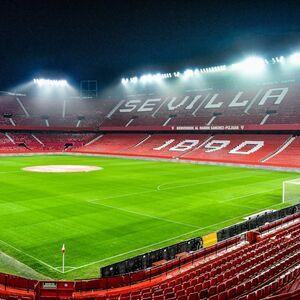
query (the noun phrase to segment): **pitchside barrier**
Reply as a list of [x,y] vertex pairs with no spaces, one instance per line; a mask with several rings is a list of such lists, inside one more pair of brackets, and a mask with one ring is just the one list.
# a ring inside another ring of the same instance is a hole
[[217,234],[218,233],[215,232],[211,233],[202,237],[203,243],[203,248],[206,248],[216,244],[217,242]]
[[163,248],[146,253],[120,262],[103,267],[100,269],[101,277],[105,278],[115,276],[126,274],[149,268],[153,266],[159,266],[159,264],[163,264],[177,257],[181,254],[187,253],[198,250],[203,246],[202,238],[196,238],[185,241]]
[[239,223],[223,229],[217,232],[217,238],[218,242],[225,240],[234,236],[239,235],[247,231],[249,231],[259,227],[265,224],[284,218],[293,214],[300,212],[300,203],[295,205],[291,206],[275,211],[267,211],[264,213],[252,218],[250,218],[246,221]]
[[178,257],[178,254],[192,252],[204,247],[205,248],[215,244],[259,227],[266,224],[286,217],[300,211],[300,204],[299,204],[276,211],[266,211],[265,213],[254,216],[245,221],[223,229],[215,233],[211,233],[203,237],[193,239],[176,244],[171,246],[146,253],[120,262],[103,267],[100,270],[101,277],[105,278],[123,275],[132,273],[147,269],[154,266],[164,265],[174,258]]
[[[183,256],[179,256],[161,265],[131,273],[112,277],[70,281],[40,281],[28,279],[8,274],[0,273],[0,284],[3,288],[0,292],[0,299],[16,299],[27,300],[34,299],[38,300],[53,299],[71,299],[74,292],[78,292],[96,290],[102,290],[126,286],[146,280],[151,284],[151,279],[174,271],[188,265],[192,266],[196,262],[209,256],[213,256],[217,257],[218,253],[226,251],[229,248],[234,248],[234,250],[241,240],[245,240],[246,236],[244,233],[227,239],[207,248],[203,248]],[[296,213],[287,217],[259,227],[258,231],[262,233],[266,233],[286,224],[294,221],[298,222],[300,217],[299,207],[291,207],[284,213],[288,214],[293,211]],[[211,242],[215,239],[211,235],[207,241]]]

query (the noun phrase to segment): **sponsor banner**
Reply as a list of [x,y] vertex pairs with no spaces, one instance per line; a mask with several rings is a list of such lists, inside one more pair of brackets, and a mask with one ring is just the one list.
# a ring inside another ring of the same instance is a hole
[[300,130],[300,124],[269,124],[261,125],[253,124],[249,124],[247,125],[213,125],[207,126],[209,125],[201,126],[178,126],[172,127],[172,130],[183,131],[190,131],[188,130],[197,131],[270,131],[274,130],[278,131],[285,130]]
[[141,126],[119,127],[115,126],[109,127],[100,127],[97,131],[115,131],[122,132],[120,131],[128,132],[151,131],[155,132],[156,131],[162,132],[179,131],[199,131],[197,132],[206,131],[273,131],[300,130],[300,123],[298,124],[272,124],[258,125],[254,124],[244,125],[214,125],[206,126],[208,125],[190,126]]
[[214,233],[211,233],[202,237],[203,243],[203,248],[206,248],[211,246],[217,243],[218,242],[217,239],[217,232],[212,232]]
[[77,128],[73,127],[53,127],[17,126],[13,126],[1,125],[0,130],[11,131],[40,131],[55,132],[59,131],[64,132],[107,132],[130,132],[151,131],[155,132],[186,131],[250,131],[281,131],[294,130],[292,131],[300,130],[300,123],[298,124],[272,124],[258,125],[254,124],[244,125],[217,125],[181,126],[132,126],[128,127],[110,126],[101,127],[97,128],[89,127],[81,127]]
[[176,130],[180,131],[181,130],[198,130],[202,131],[211,130],[219,130],[224,131],[229,130],[227,131],[236,130],[244,130],[245,126],[246,125],[236,125],[214,126],[210,126],[204,125],[206,126],[176,126]]
[[43,282],[43,288],[46,289],[56,289],[57,287],[57,282]]

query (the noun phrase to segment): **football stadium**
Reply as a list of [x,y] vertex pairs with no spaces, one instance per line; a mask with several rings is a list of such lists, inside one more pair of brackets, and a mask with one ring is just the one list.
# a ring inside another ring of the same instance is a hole
[[235,55],[236,59],[219,64],[199,64],[185,68],[170,67],[167,71],[143,72],[143,68],[123,74],[115,81],[103,86],[95,79],[83,79],[77,84],[71,80],[48,74],[14,83],[14,87],[0,92],[0,294],[0,300],[65,300],[69,299],[104,300],[152,300],[300,299],[300,52],[287,50],[279,55]]

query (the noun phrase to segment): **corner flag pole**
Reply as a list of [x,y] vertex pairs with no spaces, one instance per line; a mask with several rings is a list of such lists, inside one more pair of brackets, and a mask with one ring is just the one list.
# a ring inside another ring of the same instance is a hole
[[61,250],[62,252],[62,273],[64,273],[65,267],[65,246],[64,243]]

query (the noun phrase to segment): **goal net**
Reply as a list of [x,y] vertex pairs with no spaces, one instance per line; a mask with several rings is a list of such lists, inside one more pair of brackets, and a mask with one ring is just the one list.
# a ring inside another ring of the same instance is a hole
[[283,203],[297,204],[300,203],[300,178],[298,179],[291,180],[289,181],[285,181],[283,182],[282,195],[282,199]]

